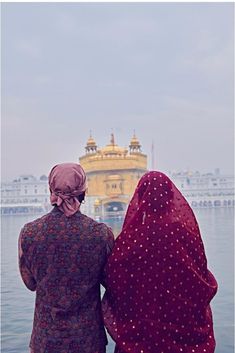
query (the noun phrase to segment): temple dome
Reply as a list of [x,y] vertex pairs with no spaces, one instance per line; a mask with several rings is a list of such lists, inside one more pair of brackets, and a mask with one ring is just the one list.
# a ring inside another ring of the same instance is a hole
[[102,154],[122,154],[127,153],[127,150],[124,148],[117,145],[112,145],[110,144],[106,146],[100,150]]
[[92,136],[90,136],[87,141],[87,146],[96,146],[96,143]]
[[142,152],[141,151],[141,147],[140,143],[135,134],[135,132],[130,142],[129,149],[130,147],[130,153]]
[[95,199],[94,206],[100,206],[101,205],[101,201],[99,199]]
[[100,149],[100,152],[105,155],[123,155],[127,153],[128,152],[127,149],[124,148],[117,145],[114,140],[114,136],[115,135],[111,134],[111,139],[110,144],[106,145],[104,148]]
[[140,144],[139,140],[137,139],[135,135],[134,135],[131,140],[130,143],[131,146],[139,146]]
[[85,146],[86,153],[96,153],[97,151],[97,146],[95,141],[90,132],[90,136],[87,141],[86,148]]

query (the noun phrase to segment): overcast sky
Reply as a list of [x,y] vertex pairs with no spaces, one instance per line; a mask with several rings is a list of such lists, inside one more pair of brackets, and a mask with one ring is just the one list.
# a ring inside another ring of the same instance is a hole
[[212,171],[219,166],[224,174],[233,172],[233,25],[233,3],[64,3],[4,3],[2,7],[2,180],[10,180],[24,173],[30,173],[38,176],[48,173],[52,166],[60,162],[75,161],[82,155],[90,130],[100,148],[109,142],[112,129],[117,143],[122,146],[128,146],[134,130],[142,145],[142,149],[149,157],[149,168],[151,168],[151,144],[154,140],[156,169],[164,171],[190,169],[204,172]]

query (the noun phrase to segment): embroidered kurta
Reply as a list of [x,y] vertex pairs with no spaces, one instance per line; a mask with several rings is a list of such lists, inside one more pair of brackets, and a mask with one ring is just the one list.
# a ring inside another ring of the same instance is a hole
[[114,237],[110,229],[105,224],[99,223],[84,215],[79,211],[71,217],[66,217],[56,206],[50,213],[24,226],[19,236],[19,265],[22,278],[29,290],[36,291],[36,297],[33,328],[30,343],[31,350],[36,353],[104,353],[107,342],[101,310],[100,287],[102,280],[103,269],[114,242]]

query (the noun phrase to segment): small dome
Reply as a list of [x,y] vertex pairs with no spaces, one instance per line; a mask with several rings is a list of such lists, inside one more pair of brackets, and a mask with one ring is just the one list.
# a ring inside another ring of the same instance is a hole
[[87,141],[87,143],[85,149],[86,153],[91,154],[96,153],[97,151],[97,147],[96,143],[91,134],[91,133],[90,131],[90,136]]
[[140,143],[135,134],[135,131],[134,134],[130,142],[129,149],[130,147],[130,153],[141,153],[141,147]]
[[135,145],[139,145],[140,144],[138,139],[135,137],[134,136],[131,140],[130,145],[133,145],[131,146]]
[[87,146],[96,146],[96,143],[92,136],[91,135],[87,141]]
[[135,132],[131,140],[130,145],[131,146],[140,146],[140,143],[135,134]]
[[99,199],[96,199],[94,203],[94,206],[100,206],[101,203]]

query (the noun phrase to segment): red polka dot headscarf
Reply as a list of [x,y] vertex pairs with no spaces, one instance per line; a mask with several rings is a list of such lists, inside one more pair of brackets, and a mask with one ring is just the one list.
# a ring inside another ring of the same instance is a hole
[[208,269],[206,256],[198,225],[193,212],[186,200],[170,179],[164,173],[153,171],[145,174],[140,180],[128,208],[122,230],[116,241],[115,246],[106,266],[105,271],[107,290],[103,300],[103,308],[105,324],[110,334],[117,343],[117,353],[213,353],[215,349],[215,343],[211,310],[209,305],[217,290],[217,283],[214,277]]

